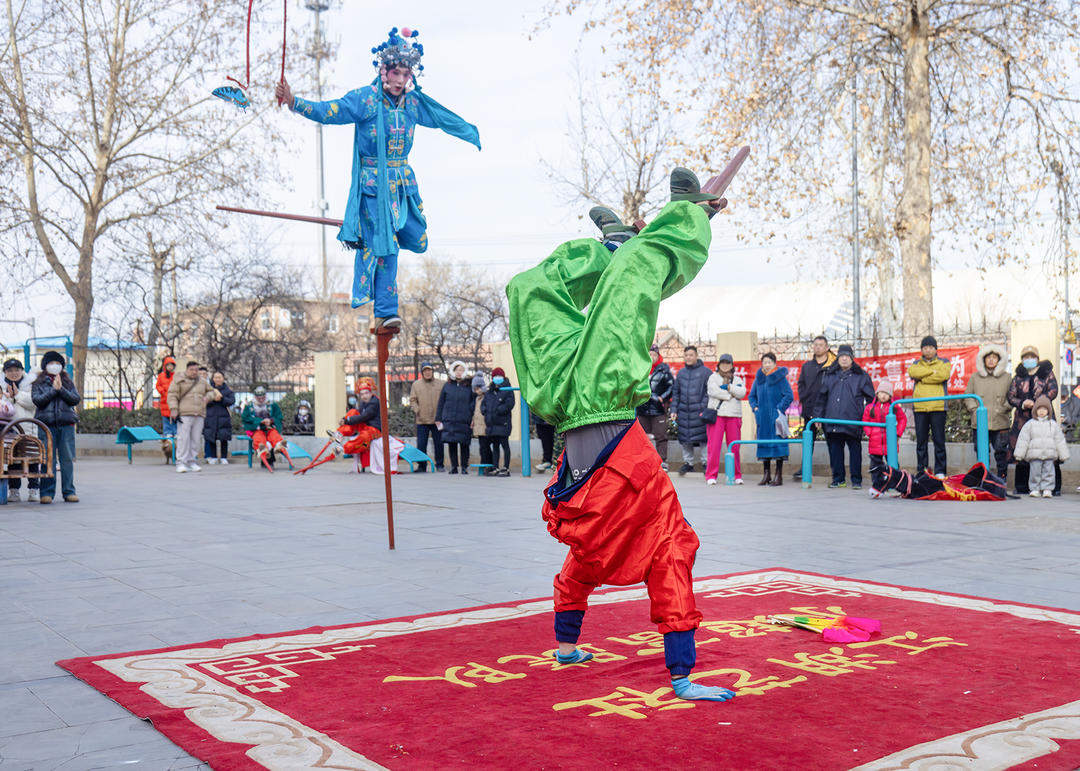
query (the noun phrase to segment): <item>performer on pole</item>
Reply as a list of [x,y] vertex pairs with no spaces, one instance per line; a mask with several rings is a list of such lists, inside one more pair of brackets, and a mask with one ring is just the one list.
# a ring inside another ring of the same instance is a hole
[[481,148],[477,128],[424,94],[414,78],[425,69],[420,64],[424,47],[416,41],[417,30],[392,28],[387,41],[372,49],[378,74],[370,85],[351,91],[339,100],[310,101],[294,96],[287,82],[279,83],[275,95],[296,113],[323,124],[355,124],[352,179],[343,222],[337,238],[347,247],[356,250],[351,304],[354,308],[374,300],[374,329],[400,327],[396,278],[399,247],[419,254],[427,250],[426,221],[415,175],[407,160],[417,125],[436,128]]
[[684,517],[670,478],[662,471],[660,457],[635,417],[635,407],[649,399],[650,346],[654,337],[660,301],[685,287],[705,263],[711,238],[710,217],[726,203],[715,193],[703,193],[696,177],[686,169],[675,169],[671,176],[672,200],[639,235],[606,208],[596,206],[589,215],[602,230],[603,242],[586,238],[563,243],[541,264],[514,277],[508,285],[511,342],[523,399],[535,413],[565,434],[566,450],[546,491],[542,514],[552,535],[571,549],[554,584],[556,659],[565,664],[584,662],[593,656],[576,648],[590,593],[602,584],[624,586],[645,581],[651,603],[651,618],[663,635],[666,665],[677,697],[722,702],[735,696],[729,689],[702,686],[687,679],[696,661],[694,634],[702,618],[694,600],[691,570],[700,541]]

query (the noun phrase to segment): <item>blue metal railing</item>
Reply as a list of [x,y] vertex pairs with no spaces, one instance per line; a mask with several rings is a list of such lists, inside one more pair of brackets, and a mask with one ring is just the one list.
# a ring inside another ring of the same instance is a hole
[[793,444],[798,443],[803,440],[793,438],[787,439],[753,440],[736,440],[729,443],[727,452],[724,457],[724,472],[727,485],[734,485],[734,448],[739,445],[750,444]]
[[[530,443],[531,433],[531,416],[528,404],[523,398],[520,399],[521,411],[521,447],[522,477],[531,477],[531,447]],[[513,387],[502,387],[501,391],[519,392],[521,388]]]
[[[941,396],[899,399],[895,404],[964,400],[971,399],[977,401],[978,405],[976,412],[976,450],[978,461],[989,468],[990,461],[989,446],[988,412],[981,397],[975,394],[945,394]],[[896,434],[896,420],[891,410],[886,419],[886,437],[887,445],[892,442],[894,456],[897,441]],[[899,467],[894,464],[890,461],[890,466]]]

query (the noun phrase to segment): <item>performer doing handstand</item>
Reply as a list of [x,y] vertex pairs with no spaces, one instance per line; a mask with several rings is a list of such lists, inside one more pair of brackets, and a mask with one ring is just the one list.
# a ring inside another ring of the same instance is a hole
[[427,250],[426,221],[415,175],[407,160],[417,125],[436,128],[481,148],[477,128],[423,93],[414,78],[422,71],[423,46],[415,41],[417,30],[392,28],[387,41],[372,49],[379,73],[370,85],[351,91],[339,100],[310,101],[295,96],[284,79],[276,88],[276,97],[300,115],[322,124],[355,124],[352,178],[342,226],[337,237],[348,247],[356,250],[352,296],[353,308],[374,300],[374,329],[400,327],[396,278],[399,247],[419,254]]
[[675,694],[684,699],[724,701],[735,695],[728,689],[702,686],[687,679],[696,661],[694,633],[702,617],[695,604],[691,572],[699,541],[683,514],[670,478],[660,469],[661,459],[635,417],[635,407],[649,398],[650,347],[655,333],[659,303],[685,286],[705,263],[711,238],[710,217],[726,203],[702,190],[694,173],[678,168],[671,175],[672,200],[639,235],[606,208],[596,207],[589,214],[604,233],[604,243],[587,238],[563,243],[539,265],[514,277],[508,285],[511,342],[523,397],[534,413],[566,433],[566,450],[546,491],[542,514],[552,535],[571,549],[554,584],[556,659],[565,664],[587,661],[593,656],[576,648],[590,592],[602,584],[624,586],[645,581],[651,605],[651,618],[663,635],[666,664]]

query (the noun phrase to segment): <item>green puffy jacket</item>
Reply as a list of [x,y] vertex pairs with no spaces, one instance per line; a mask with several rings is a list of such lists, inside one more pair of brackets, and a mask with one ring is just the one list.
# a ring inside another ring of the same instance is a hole
[[711,237],[710,222],[701,206],[681,201],[669,203],[642,232],[612,252],[595,239],[581,239],[563,243],[541,264],[514,277],[507,287],[510,315],[510,338],[522,396],[534,413],[561,432],[596,423],[636,418],[634,408],[650,399],[649,377],[651,368],[649,349],[654,337],[659,303],[690,282],[706,261]]

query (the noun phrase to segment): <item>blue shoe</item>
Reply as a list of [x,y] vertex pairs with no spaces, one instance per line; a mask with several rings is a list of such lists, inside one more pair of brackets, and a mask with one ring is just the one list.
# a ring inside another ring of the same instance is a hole
[[700,700],[724,702],[736,696],[735,692],[725,688],[700,685],[691,681],[687,677],[672,679],[672,687],[677,697],[686,700]]
[[584,652],[576,648],[573,652],[565,656],[556,651],[554,656],[558,663],[564,665],[584,663],[594,658],[593,653]]

